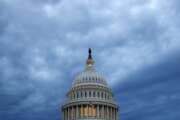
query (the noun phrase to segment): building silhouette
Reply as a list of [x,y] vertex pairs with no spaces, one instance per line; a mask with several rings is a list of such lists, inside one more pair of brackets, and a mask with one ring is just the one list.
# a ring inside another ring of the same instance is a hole
[[72,87],[67,94],[67,101],[65,101],[65,103],[62,107],[62,120],[112,120],[118,120],[118,106],[115,102],[114,103],[112,90],[108,87],[107,83],[103,76],[99,74],[96,72],[94,62],[91,53],[91,49],[89,49],[89,55],[86,64],[85,70],[77,76],[73,82],[73,83]]

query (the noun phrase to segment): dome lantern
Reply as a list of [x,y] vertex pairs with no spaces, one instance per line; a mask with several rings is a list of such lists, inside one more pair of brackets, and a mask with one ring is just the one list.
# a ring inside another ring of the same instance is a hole
[[89,53],[88,58],[86,62],[86,70],[94,71],[95,70],[94,63],[92,56],[91,52],[92,54],[92,51],[90,47],[88,53]]

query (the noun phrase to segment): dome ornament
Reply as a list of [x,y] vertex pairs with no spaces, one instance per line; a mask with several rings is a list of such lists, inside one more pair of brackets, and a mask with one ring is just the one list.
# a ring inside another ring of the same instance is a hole
[[90,47],[88,53],[89,51],[89,54],[88,59],[92,59],[92,54],[91,56],[92,51]]
[[94,62],[92,56],[92,51],[90,47],[88,51],[89,55],[88,53],[88,58],[86,62],[86,70],[94,70]]

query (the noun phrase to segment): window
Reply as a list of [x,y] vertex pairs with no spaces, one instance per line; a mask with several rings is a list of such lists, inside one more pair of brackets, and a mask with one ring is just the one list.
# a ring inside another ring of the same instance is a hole
[[77,98],[79,98],[79,92],[77,92]]
[[82,91],[81,90],[81,99],[83,95]]
[[95,91],[93,91],[93,97],[95,97]]
[[87,97],[87,92],[85,90],[85,97]]
[[100,96],[99,92],[98,91],[97,94],[99,98]]

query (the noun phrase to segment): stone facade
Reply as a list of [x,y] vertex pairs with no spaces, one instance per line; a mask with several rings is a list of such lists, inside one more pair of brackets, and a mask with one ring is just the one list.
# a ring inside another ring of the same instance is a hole
[[113,95],[111,90],[108,86],[103,76],[97,73],[95,69],[94,62],[91,55],[91,49],[89,49],[89,54],[88,58],[86,62],[86,67],[84,71],[79,75],[76,77],[70,90],[67,94],[67,100],[63,106],[62,107],[62,120],[85,120],[83,119],[90,120],[118,120],[118,111],[119,109],[117,105],[114,101],[113,99]]

